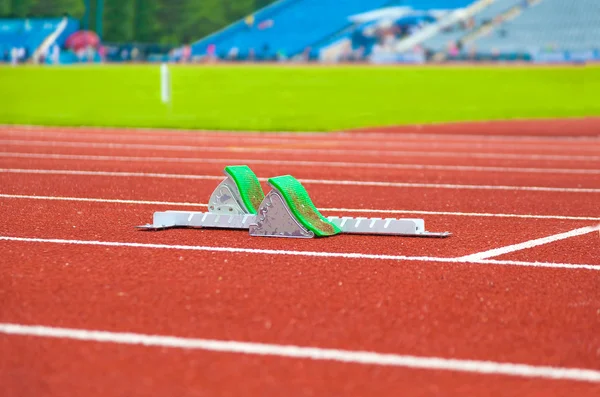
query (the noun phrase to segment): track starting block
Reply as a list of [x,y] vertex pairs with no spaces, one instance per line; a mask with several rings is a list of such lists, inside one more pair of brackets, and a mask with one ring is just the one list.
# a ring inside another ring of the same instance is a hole
[[200,228],[241,229],[248,230],[251,236],[303,238],[325,237],[344,233],[424,237],[447,237],[452,234],[448,232],[426,232],[423,219],[365,218],[323,216],[313,204],[304,186],[292,176],[288,175],[270,178],[267,182],[271,190],[265,195],[258,179],[252,170],[245,165],[225,167],[224,173],[226,177],[213,192],[208,203],[208,212],[194,212],[174,211],[154,212],[153,223],[137,227],[143,230],[160,230],[172,228]]

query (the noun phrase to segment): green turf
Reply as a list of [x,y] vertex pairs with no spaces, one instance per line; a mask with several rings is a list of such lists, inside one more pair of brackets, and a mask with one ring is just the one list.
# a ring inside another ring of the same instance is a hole
[[495,67],[332,67],[268,66],[172,66],[173,102],[171,108],[160,103],[159,65],[108,65],[79,67],[0,67],[0,123],[156,127],[250,130],[300,130],[321,131],[370,126],[469,120],[560,117],[600,115],[600,67],[509,68]]

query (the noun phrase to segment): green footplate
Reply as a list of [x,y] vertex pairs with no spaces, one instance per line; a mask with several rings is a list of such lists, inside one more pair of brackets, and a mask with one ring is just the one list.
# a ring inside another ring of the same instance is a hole
[[254,172],[247,166],[242,165],[237,166],[229,166],[225,167],[225,171],[234,181],[238,189],[241,198],[249,214],[257,214],[258,209],[265,196],[259,181]]
[[295,218],[306,228],[311,231],[317,236],[331,236],[341,233],[341,229],[323,216],[314,205],[303,185],[295,178],[289,175],[270,178],[268,181],[269,185],[278,191],[282,196]]

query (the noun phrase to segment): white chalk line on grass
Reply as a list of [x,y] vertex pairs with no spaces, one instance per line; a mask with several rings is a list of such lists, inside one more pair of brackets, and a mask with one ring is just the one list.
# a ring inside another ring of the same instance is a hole
[[[560,220],[589,221],[600,221],[600,217],[569,216],[551,215],[517,214],[487,213],[472,213],[437,211],[407,210],[356,209],[343,208],[319,208],[319,211],[325,212],[348,213],[370,213],[393,214],[409,214],[430,215],[453,216],[476,217],[507,218],[537,219]],[[146,205],[164,205],[176,207],[208,207],[207,203],[174,202],[139,200],[73,197],[53,196],[19,195],[14,194],[0,194],[0,198],[13,199],[25,199],[38,200],[61,201],[87,202],[123,204]]]
[[430,370],[438,370],[530,378],[557,379],[586,382],[600,382],[600,371],[590,369],[557,367],[487,361],[403,355],[377,352],[336,349],[238,341],[192,338],[122,332],[113,332],[96,330],[63,328],[47,326],[0,323],[0,333],[11,335],[93,342],[193,350],[250,355],[283,357],[293,359],[304,359],[379,366],[386,366]]
[[562,149],[597,152],[599,148],[593,147],[593,142],[574,142],[566,141],[550,143],[542,143],[533,141],[515,142],[499,140],[467,142],[435,141],[434,137],[410,136],[406,136],[404,141],[386,139],[382,138],[373,140],[359,139],[355,135],[324,134],[308,137],[302,134],[295,136],[286,135],[269,137],[266,133],[261,135],[241,134],[234,135],[226,133],[219,135],[190,134],[184,135],[115,134],[80,132],[76,137],[73,132],[33,131],[4,130],[0,131],[0,136],[60,138],[109,141],[113,142],[130,140],[146,142],[151,141],[187,141],[191,143],[199,143],[216,141],[237,140],[242,139],[245,143],[260,144],[288,144],[301,143],[306,145],[323,146],[356,146],[363,147],[367,146],[378,147],[413,147],[442,148],[469,149],[499,148],[510,149],[538,149],[557,150]]
[[139,162],[150,164],[161,162],[172,163],[234,164],[249,164],[318,167],[349,168],[354,169],[363,168],[414,170],[454,171],[475,172],[524,173],[571,174],[600,174],[600,169],[539,168],[525,167],[470,166],[456,165],[401,164],[383,163],[311,161],[285,160],[243,159],[217,158],[154,157],[124,156],[84,155],[7,152],[0,152],[0,157],[13,158],[61,160],[120,162]]
[[302,257],[325,258],[360,259],[373,260],[404,261],[449,263],[458,264],[480,264],[507,265],[540,268],[580,269],[600,271],[600,265],[535,262],[475,259],[467,261],[461,258],[392,255],[338,252],[324,252],[262,249],[216,246],[197,246],[123,242],[80,240],[38,238],[4,236],[0,236],[0,241],[24,242],[88,246],[118,247],[152,249],[161,249],[216,252],[273,255]]
[[550,236],[542,238],[531,240],[521,243],[485,251],[457,258],[466,261],[475,261],[487,259],[500,256],[506,254],[532,248],[535,247],[566,239],[591,233],[600,230],[600,226],[589,226]]
[[[402,188],[424,188],[441,189],[464,190],[491,190],[514,191],[560,192],[563,193],[600,193],[600,188],[570,188],[548,187],[524,186],[486,185],[435,184],[427,183],[415,183],[393,182],[337,180],[308,179],[298,178],[301,183],[306,184],[332,185],[351,186],[362,186]],[[107,176],[114,177],[134,177],[155,178],[172,179],[223,180],[223,176],[180,174],[125,172],[70,170],[27,169],[7,168],[0,168],[0,173],[34,174],[53,175]],[[265,182],[269,178],[257,178],[261,181]]]
[[496,159],[567,161],[600,161],[600,156],[572,155],[519,154],[509,153],[480,153],[468,151],[462,152],[427,151],[401,151],[367,150],[327,149],[310,149],[271,147],[273,148],[234,146],[204,146],[182,145],[136,144],[89,142],[59,141],[7,140],[0,140],[0,145],[54,147],[66,147],[106,149],[128,149],[169,151],[236,153],[264,153],[312,155],[316,154],[335,155],[368,156],[433,157],[450,157]]

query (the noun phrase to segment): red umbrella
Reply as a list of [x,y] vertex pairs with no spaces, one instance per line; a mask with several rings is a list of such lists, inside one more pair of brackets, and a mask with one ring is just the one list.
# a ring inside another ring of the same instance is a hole
[[91,45],[95,49],[100,45],[100,40],[98,36],[94,31],[78,31],[69,36],[66,41],[66,47],[76,51]]

